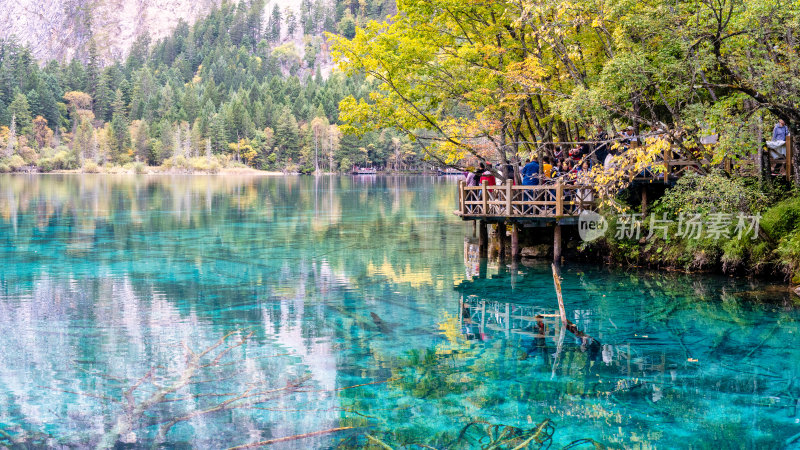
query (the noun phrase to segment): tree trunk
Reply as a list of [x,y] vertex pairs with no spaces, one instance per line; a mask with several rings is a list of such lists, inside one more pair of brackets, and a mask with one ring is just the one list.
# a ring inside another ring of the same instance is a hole
[[791,139],[791,149],[792,153],[791,157],[792,165],[792,169],[791,178],[795,186],[800,186],[800,135],[800,123],[794,121],[789,124]]

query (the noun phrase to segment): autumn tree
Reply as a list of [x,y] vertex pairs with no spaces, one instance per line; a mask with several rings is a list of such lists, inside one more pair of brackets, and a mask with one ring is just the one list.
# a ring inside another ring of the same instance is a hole
[[39,149],[49,146],[51,140],[53,136],[53,131],[47,126],[48,122],[45,118],[41,116],[37,116],[33,121],[33,137]]

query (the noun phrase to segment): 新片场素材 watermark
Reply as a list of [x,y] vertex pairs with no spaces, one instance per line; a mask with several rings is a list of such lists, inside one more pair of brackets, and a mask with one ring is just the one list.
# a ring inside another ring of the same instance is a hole
[[749,215],[742,213],[735,214],[731,213],[691,214],[682,213],[676,218],[669,218],[663,213],[660,218],[653,214],[644,221],[641,214],[621,214],[614,216],[614,220],[608,220],[603,216],[593,211],[583,211],[579,217],[578,226],[580,238],[585,241],[592,241],[605,235],[613,223],[614,238],[619,239],[633,239],[638,240],[644,237],[648,240],[658,235],[664,239],[679,238],[694,240],[709,238],[713,240],[726,239],[758,239],[761,215]]

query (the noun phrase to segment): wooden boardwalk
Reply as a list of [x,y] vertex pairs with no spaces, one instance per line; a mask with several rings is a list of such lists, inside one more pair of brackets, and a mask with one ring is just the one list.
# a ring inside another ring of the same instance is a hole
[[[558,178],[553,183],[531,186],[521,186],[513,185],[507,180],[506,184],[496,185],[467,186],[463,180],[458,185],[459,208],[453,213],[465,220],[482,220],[490,222],[506,222],[572,223],[584,210],[594,210],[596,206],[592,187],[588,185],[564,184]],[[633,179],[632,185],[659,183],[669,185],[684,175],[692,172],[703,173],[702,166],[710,164],[709,160],[690,158],[681,149],[672,148],[657,157],[652,166],[660,170],[646,170]],[[785,155],[770,149],[771,171],[790,178],[792,172],[791,137],[786,142]],[[730,164],[724,164],[728,171]]]
[[565,223],[564,219],[575,219],[585,210],[594,210],[596,206],[591,186],[564,184],[558,181],[554,184],[536,185],[513,185],[509,179],[506,184],[490,186],[485,183],[479,186],[468,186],[462,179],[459,183],[459,209],[453,212],[464,220],[484,220],[489,222],[510,221],[524,222],[529,221],[537,221]]
[[[481,257],[486,257],[488,242],[487,224],[496,224],[496,234],[500,240],[500,259],[505,258],[506,229],[510,225],[511,251],[512,258],[519,258],[520,252],[518,232],[520,227],[553,227],[553,257],[557,263],[561,257],[561,225],[576,225],[581,214],[586,211],[595,211],[598,207],[593,186],[582,184],[566,184],[559,178],[554,182],[537,185],[513,185],[510,179],[501,185],[493,185],[467,186],[464,180],[458,182],[458,209],[453,212],[465,221],[469,220],[480,223],[479,244]],[[692,172],[705,173],[702,166],[710,164],[708,160],[690,157],[678,149],[673,148],[664,151],[651,166],[658,169],[645,170],[632,180],[632,186],[638,186],[642,197],[642,215],[647,211],[647,185],[654,184],[669,185],[684,175]],[[790,178],[792,171],[791,137],[786,142],[785,156],[770,149],[770,170]],[[727,171],[731,170],[729,161],[723,165]]]

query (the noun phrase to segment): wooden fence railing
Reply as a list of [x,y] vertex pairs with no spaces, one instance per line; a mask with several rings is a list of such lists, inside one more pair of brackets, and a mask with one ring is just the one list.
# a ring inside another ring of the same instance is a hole
[[487,185],[485,181],[481,186],[468,186],[463,180],[459,182],[459,208],[455,213],[462,217],[497,217],[520,218],[550,218],[577,217],[583,210],[594,210],[596,206],[593,190],[590,186],[565,184],[558,181],[554,184],[537,185],[533,186],[525,185],[513,185],[510,180],[501,185]]

